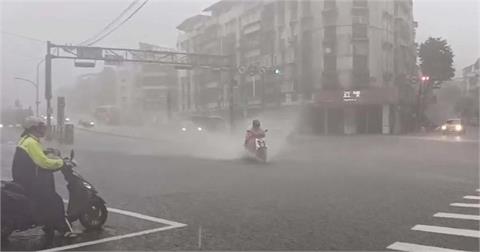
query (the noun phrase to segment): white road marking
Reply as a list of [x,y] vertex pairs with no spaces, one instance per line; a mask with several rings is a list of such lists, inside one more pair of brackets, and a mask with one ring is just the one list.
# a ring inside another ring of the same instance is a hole
[[476,196],[469,195],[462,197],[465,199],[469,199],[480,200],[480,196]]
[[111,208],[107,208],[108,211],[133,217],[153,222],[164,224],[172,226],[183,227],[188,225],[184,224],[181,223],[168,220],[154,217],[141,214],[129,211],[119,209]]
[[[150,216],[134,212],[113,208],[107,208],[108,211],[111,212],[120,214],[132,217],[149,221],[156,223],[158,223],[173,226],[177,226],[181,227],[188,226],[185,224],[168,220]],[[62,200],[66,203],[68,203],[68,201],[64,199]]]
[[434,217],[447,218],[459,219],[472,220],[476,220],[480,221],[480,216],[478,215],[470,215],[462,214],[448,213],[444,213],[440,212],[433,215]]
[[480,208],[480,204],[476,204],[464,203],[453,203],[449,205],[452,206],[463,207],[474,208]]
[[412,228],[412,230],[428,232],[444,234],[462,236],[469,237],[480,238],[480,230],[461,229],[436,226],[424,225],[417,225]]
[[[40,251],[57,251],[73,249],[88,246],[119,240],[133,237],[145,235],[172,229],[179,228],[187,226],[186,224],[181,223],[159,218],[154,217],[134,212],[113,208],[106,208],[110,212],[120,214],[144,220],[150,221],[156,223],[167,225],[163,227],[152,229],[121,235],[91,241],[74,244],[60,247],[57,247]],[[64,203],[68,203],[68,200],[63,199]]]
[[477,192],[480,192],[480,189],[476,189]]
[[94,245],[113,241],[145,235],[154,233],[171,229],[179,228],[181,226],[165,226],[167,227],[156,228],[128,234],[115,236],[97,240],[69,245],[45,250],[41,250],[39,251],[45,252],[49,252],[67,250],[74,249],[82,247]]
[[386,248],[388,249],[401,251],[405,251],[426,252],[464,252],[466,251],[459,250],[449,249],[438,247],[426,246],[417,244],[400,242],[396,242]]

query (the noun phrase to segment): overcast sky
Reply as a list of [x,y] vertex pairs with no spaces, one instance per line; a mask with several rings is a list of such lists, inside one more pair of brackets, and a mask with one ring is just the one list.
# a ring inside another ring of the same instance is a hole
[[[14,99],[18,97],[25,104],[33,104],[34,94],[34,89],[27,84],[12,80],[16,76],[35,80],[35,72],[36,64],[45,55],[45,43],[10,35],[6,32],[18,34],[41,40],[48,40],[61,44],[68,43],[75,44],[92,36],[113,19],[133,1],[121,0],[76,0],[63,1],[33,0],[28,1],[18,0],[1,0],[1,11],[1,97],[3,106],[12,104]],[[480,56],[479,46],[480,26],[479,10],[480,4],[478,0],[414,0],[414,16],[419,24],[417,31],[417,41],[421,42],[430,36],[446,38],[451,45],[455,55],[455,66],[458,70],[472,63]],[[138,42],[141,41],[168,47],[175,47],[177,32],[175,27],[186,18],[199,13],[217,0],[151,0],[133,18],[119,29],[97,45],[116,47],[138,47]],[[72,67],[72,62],[57,60],[54,66],[54,85],[72,84],[79,70]],[[40,81],[43,86],[43,73]]]

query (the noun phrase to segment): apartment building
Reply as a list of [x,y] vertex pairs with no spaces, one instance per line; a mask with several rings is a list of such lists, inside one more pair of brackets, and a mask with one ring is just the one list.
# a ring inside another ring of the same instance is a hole
[[[413,4],[411,0],[380,1],[355,0],[295,1],[232,1],[224,0],[216,3],[204,10],[203,14],[189,18],[177,27],[180,32],[177,49],[188,52],[231,55],[235,56],[237,85],[234,90],[235,108],[242,110],[245,116],[260,110],[297,106],[307,111],[305,124],[310,131],[327,134],[384,133],[400,132],[411,118],[415,92],[408,79],[416,73],[416,46],[414,42],[416,24],[413,19]],[[192,112],[222,110],[228,105],[228,79],[215,71],[194,69],[179,72],[180,110]]]

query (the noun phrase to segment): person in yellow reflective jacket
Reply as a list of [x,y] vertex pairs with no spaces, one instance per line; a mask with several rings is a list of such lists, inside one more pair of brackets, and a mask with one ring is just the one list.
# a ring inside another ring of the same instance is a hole
[[49,238],[53,238],[54,229],[58,231],[66,237],[71,237],[75,236],[71,229],[69,224],[65,217],[64,207],[62,198],[55,192],[54,172],[60,170],[65,164],[63,160],[58,157],[52,158],[47,156],[39,139],[45,136],[47,128],[43,120],[35,117],[27,117],[23,125],[25,130],[22,134],[14,155],[12,170],[12,176],[14,181],[23,186],[28,196],[33,203],[34,217],[41,225],[44,225],[44,230]]

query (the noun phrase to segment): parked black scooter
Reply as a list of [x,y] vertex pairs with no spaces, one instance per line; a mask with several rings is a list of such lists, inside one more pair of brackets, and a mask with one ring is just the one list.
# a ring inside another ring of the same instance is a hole
[[[67,186],[69,193],[69,198],[67,210],[67,219],[71,222],[78,220],[86,230],[93,230],[100,229],[106,221],[108,213],[105,205],[105,201],[98,195],[94,187],[72,169],[77,166],[73,160],[74,154],[73,149],[69,158],[73,166],[64,167],[61,171],[67,182]],[[28,199],[22,186],[12,181],[1,181],[1,235],[2,241],[8,238],[12,232],[16,231],[18,232],[27,230],[38,226],[42,226],[46,224],[36,223],[33,213],[32,202]]]

